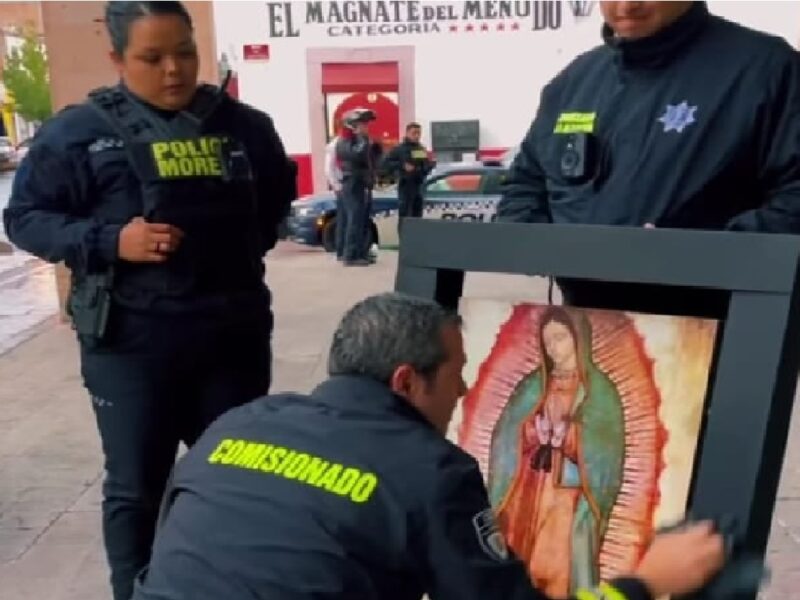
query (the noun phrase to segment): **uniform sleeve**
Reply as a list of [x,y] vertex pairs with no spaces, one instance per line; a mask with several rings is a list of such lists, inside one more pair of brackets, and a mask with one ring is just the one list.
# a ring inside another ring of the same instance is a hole
[[[495,521],[478,467],[474,461],[459,460],[443,466],[436,493],[427,513],[426,561],[428,570],[426,591],[432,600],[544,600],[548,597],[534,588],[524,566],[507,547]],[[577,600],[599,600],[604,597],[613,600],[652,600],[644,585],[633,579],[620,579],[594,590],[582,590],[576,595]]]
[[787,49],[781,68],[776,69],[777,75],[769,86],[769,100],[760,116],[759,128],[756,140],[759,183],[766,202],[759,208],[742,213],[733,218],[728,224],[729,230],[774,233],[800,233],[800,55],[796,51]]
[[552,92],[552,84],[543,91],[540,106],[536,117],[529,129],[511,166],[503,185],[502,195],[497,208],[497,221],[502,222],[537,223],[547,223],[551,221],[547,198],[547,190],[544,170],[541,166],[537,151],[536,136],[541,135],[546,113]]
[[90,171],[87,158],[82,151],[56,149],[40,138],[32,146],[29,152],[17,169],[8,206],[2,216],[9,240],[19,248],[52,263],[64,261],[71,269],[86,272],[97,272],[117,260],[118,240],[122,225],[106,223],[90,216],[90,204],[93,198]]
[[266,116],[263,131],[263,137],[257,142],[267,149],[262,156],[262,163],[258,167],[257,183],[259,220],[261,225],[263,244],[262,252],[266,253],[274,247],[278,239],[280,225],[287,216],[292,203],[297,197],[297,164],[287,156],[282,140],[278,134],[270,117]]

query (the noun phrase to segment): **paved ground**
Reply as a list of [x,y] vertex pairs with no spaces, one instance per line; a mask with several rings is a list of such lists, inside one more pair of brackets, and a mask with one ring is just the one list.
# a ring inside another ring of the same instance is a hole
[[[107,575],[100,538],[99,490],[101,459],[90,407],[79,380],[76,348],[70,329],[46,320],[43,332],[0,357],[0,600],[108,600]],[[383,252],[378,265],[368,269],[344,269],[320,253],[284,244],[269,260],[269,278],[275,291],[276,331],[275,390],[307,390],[323,378],[328,341],[343,310],[370,293],[392,289],[395,255]],[[795,423],[769,555],[776,577],[768,597],[772,600],[800,597],[800,440]],[[543,300],[543,286],[535,279],[482,275],[468,279],[466,294],[497,297],[511,295]],[[40,302],[54,306],[53,290],[40,292]]]

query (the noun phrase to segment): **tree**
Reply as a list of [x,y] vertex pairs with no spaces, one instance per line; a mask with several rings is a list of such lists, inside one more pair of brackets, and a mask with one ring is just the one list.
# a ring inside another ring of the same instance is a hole
[[52,111],[47,60],[44,47],[35,31],[28,30],[24,34],[24,40],[20,48],[14,48],[6,59],[3,74],[3,81],[7,90],[13,98],[16,112],[28,122],[41,122],[51,116]]

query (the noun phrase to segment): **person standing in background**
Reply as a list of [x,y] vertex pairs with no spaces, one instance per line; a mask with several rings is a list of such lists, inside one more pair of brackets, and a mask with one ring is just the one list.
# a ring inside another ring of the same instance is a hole
[[336,145],[336,155],[342,174],[342,194],[346,217],[346,226],[343,261],[346,266],[366,266],[375,262],[370,257],[370,221],[372,190],[375,180],[375,167],[380,157],[380,144],[369,138],[369,123],[376,119],[373,111],[359,108],[348,112],[343,119],[342,133]]
[[344,254],[344,242],[347,219],[344,206],[342,192],[342,172],[339,166],[336,154],[336,146],[340,138],[338,134],[331,139],[326,147],[325,162],[325,174],[326,180],[330,188],[335,193],[336,203],[335,253],[337,260],[343,260]]
[[399,213],[398,218],[398,233],[401,233],[403,221],[407,217],[421,217],[423,213],[424,202],[423,191],[423,185],[427,177],[435,166],[426,149],[420,142],[422,130],[420,124],[414,122],[407,124],[405,137],[403,141],[392,149],[385,157],[382,170],[398,180]]

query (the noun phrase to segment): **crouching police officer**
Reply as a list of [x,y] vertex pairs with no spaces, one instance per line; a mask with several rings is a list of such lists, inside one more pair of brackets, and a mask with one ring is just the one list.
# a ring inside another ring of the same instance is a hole
[[[165,518],[156,539],[151,564],[138,578],[133,600],[166,600],[175,598],[243,600],[255,597],[286,600],[368,598],[418,600],[426,593],[434,600],[541,600],[546,596],[533,588],[524,565],[506,548],[493,517],[477,462],[443,436],[459,399],[466,390],[461,374],[465,359],[459,319],[434,303],[397,294],[386,294],[365,299],[346,314],[334,335],[329,358],[329,379],[308,396],[284,395],[260,399],[229,412],[214,423],[176,467],[173,485],[166,497]],[[696,590],[717,572],[723,561],[723,540],[703,523],[678,532],[656,537],[635,573],[576,595],[582,600],[642,600]]]
[[159,504],[180,440],[191,446],[207,425],[226,410],[267,393],[270,382],[271,300],[264,282],[263,256],[276,243],[277,229],[295,195],[294,170],[269,117],[230,98],[222,89],[197,85],[198,61],[190,16],[181,2],[110,2],[106,9],[106,22],[113,45],[113,58],[123,80],[118,86],[93,92],[86,103],[65,110],[44,125],[17,173],[10,204],[3,217],[9,237],[17,246],[49,261],[65,261],[74,276],[68,306],[80,342],[83,379],[92,399],[106,460],[103,512],[104,534],[115,600],[129,600],[135,575],[148,561]]

